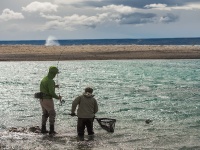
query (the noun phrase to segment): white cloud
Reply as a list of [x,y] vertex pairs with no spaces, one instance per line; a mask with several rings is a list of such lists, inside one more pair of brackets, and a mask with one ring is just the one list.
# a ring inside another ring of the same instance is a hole
[[99,14],[95,16],[91,16],[81,15],[75,14],[71,16],[66,16],[62,18],[58,16],[52,16],[48,15],[48,16],[43,14],[42,17],[48,19],[52,21],[48,21],[42,28],[42,30],[57,29],[63,29],[72,31],[81,26],[85,26],[90,28],[94,28],[98,25],[105,22],[109,19],[108,14],[104,13],[103,14]]
[[155,4],[145,5],[144,8],[151,9],[165,10],[172,10],[168,7],[167,6],[166,4],[162,4],[158,3],[159,4]]
[[23,12],[24,11],[31,12],[56,12],[58,7],[58,5],[53,4],[49,2],[40,2],[34,1],[36,2],[33,2],[26,6],[27,7],[22,7]]
[[[111,37],[124,38],[137,36],[138,37],[160,37],[158,36],[167,37],[175,37],[184,35],[189,36],[199,36],[197,31],[200,24],[199,16],[200,14],[200,0],[158,0],[154,1],[130,0],[19,0],[19,2],[15,3],[11,0],[3,0],[2,6],[0,2],[0,21],[1,39],[13,39],[11,30],[16,32],[14,39],[40,39],[46,37],[51,34],[57,35],[61,38],[98,38],[102,37],[106,38]],[[166,31],[161,29],[168,27]],[[11,20],[12,19],[24,19],[22,20]],[[187,24],[187,26],[182,26],[182,24]],[[8,7],[10,9],[3,10]],[[10,20],[12,21],[3,21],[5,20]],[[173,32],[167,32],[168,30]],[[18,9],[21,8],[21,11]],[[67,32],[72,31],[74,32]]]
[[53,15],[45,15],[44,13],[40,13],[40,16],[47,19],[52,20],[62,20],[62,17]]
[[67,5],[74,4],[78,4],[86,2],[100,2],[103,0],[55,0],[55,3],[60,4],[69,4]]
[[199,3],[193,4],[195,3],[192,4],[188,4],[183,6],[179,6],[171,7],[174,9],[185,10],[189,10],[200,9],[200,4]]
[[0,20],[2,20],[6,21],[16,19],[24,19],[24,16],[20,13],[15,12],[9,9],[4,9],[2,14],[0,16]]
[[62,4],[71,4],[83,2],[85,0],[55,0],[55,3]]
[[167,4],[162,4],[158,3],[160,4],[155,4],[145,5],[144,8],[150,9],[165,10],[173,10],[171,9],[176,10],[189,10],[200,9],[200,4],[198,3],[194,4],[194,3],[181,6],[176,6],[168,7]]
[[72,23],[70,24],[84,25],[88,25],[88,26],[92,24],[100,23],[104,18],[104,16],[102,15],[93,16],[79,15],[75,14],[71,16],[64,17],[65,22]]
[[63,21],[53,20],[54,21],[50,21],[46,23],[46,24],[39,28],[41,29],[38,29],[43,31],[48,30],[60,30],[58,29],[64,30],[62,29],[70,31],[76,30],[75,29],[71,24],[67,24]]
[[136,11],[136,9],[129,6],[119,5],[107,5],[109,6],[104,6],[101,8],[96,8],[99,10],[108,11],[112,11],[117,12],[123,14],[127,14],[132,13]]
[[190,4],[187,6],[193,9],[200,9],[200,3],[196,4],[198,3],[194,4]]

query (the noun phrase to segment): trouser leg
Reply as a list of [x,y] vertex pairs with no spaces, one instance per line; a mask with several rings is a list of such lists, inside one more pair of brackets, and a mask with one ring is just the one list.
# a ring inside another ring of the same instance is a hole
[[54,125],[55,121],[56,113],[54,107],[54,103],[52,99],[44,99],[40,101],[41,103],[43,114],[42,123],[45,123],[45,125],[48,117],[49,117],[49,123],[50,125]]
[[93,135],[94,134],[93,127],[93,123],[94,119],[92,118],[78,118],[77,131],[79,136],[83,136],[84,134],[85,126],[87,129],[88,135]]
[[93,123],[94,119],[93,118],[90,118],[86,119],[86,124],[85,122],[87,129],[88,135],[93,135],[94,134],[93,127]]
[[78,136],[84,136],[84,132],[85,128],[84,119],[82,118],[78,118],[77,126],[77,130]]
[[50,112],[49,110],[49,123],[50,125],[54,125],[55,121],[56,114],[55,110],[51,110]]
[[48,120],[49,115],[48,111],[43,107],[43,101],[41,98],[40,102],[42,110],[42,126],[46,126],[47,118]]

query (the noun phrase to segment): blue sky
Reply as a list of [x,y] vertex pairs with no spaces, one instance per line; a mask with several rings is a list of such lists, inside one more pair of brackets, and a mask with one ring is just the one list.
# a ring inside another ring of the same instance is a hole
[[41,0],[36,1],[34,0],[1,0],[0,5],[0,40],[46,40],[50,35],[58,39],[94,39],[127,38],[163,38],[186,37],[200,37],[200,0],[47,0],[49,1]]

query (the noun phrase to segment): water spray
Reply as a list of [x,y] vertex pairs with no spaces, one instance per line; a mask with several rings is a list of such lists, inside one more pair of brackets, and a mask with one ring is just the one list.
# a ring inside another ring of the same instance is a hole
[[52,36],[49,36],[47,40],[46,41],[45,46],[59,46],[60,45],[56,38]]

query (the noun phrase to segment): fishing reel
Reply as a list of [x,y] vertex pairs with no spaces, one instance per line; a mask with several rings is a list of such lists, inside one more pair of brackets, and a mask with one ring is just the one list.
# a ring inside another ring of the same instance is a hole
[[63,106],[61,105],[65,103],[65,100],[60,100],[60,106]]

